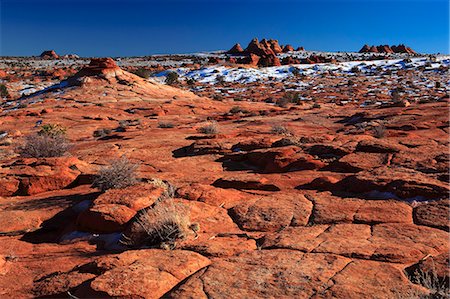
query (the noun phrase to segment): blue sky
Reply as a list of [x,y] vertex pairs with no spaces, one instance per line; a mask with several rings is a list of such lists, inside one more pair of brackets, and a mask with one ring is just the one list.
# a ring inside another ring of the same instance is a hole
[[240,0],[193,0],[189,1],[163,0],[154,1],[134,0],[0,0],[0,55],[5,56],[39,55],[44,49],[54,49],[60,54],[76,53],[82,56],[137,56],[161,53],[187,53],[201,51],[228,49],[237,41],[245,47],[252,37],[276,38],[283,44],[289,43],[295,46],[302,46],[310,50],[337,51],[358,51],[363,44],[393,44],[404,43],[421,52],[432,53],[449,53],[449,5],[447,0],[310,0],[306,1],[282,0]]

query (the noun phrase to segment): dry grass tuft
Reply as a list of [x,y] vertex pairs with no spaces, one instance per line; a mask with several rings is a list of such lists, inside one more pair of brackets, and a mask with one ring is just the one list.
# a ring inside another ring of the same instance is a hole
[[124,155],[122,157],[116,160],[112,160],[109,165],[101,168],[98,174],[93,183],[93,187],[99,188],[100,190],[105,191],[109,189],[121,189],[138,183],[137,172],[139,165],[131,162]]
[[176,248],[176,241],[186,239],[191,230],[195,232],[198,230],[198,224],[190,224],[190,215],[188,207],[180,203],[176,203],[173,199],[168,198],[163,201],[159,201],[151,208],[142,210],[136,218],[138,230],[142,232],[131,236],[122,235],[122,243],[129,246],[140,246],[157,247],[165,249],[172,249]]

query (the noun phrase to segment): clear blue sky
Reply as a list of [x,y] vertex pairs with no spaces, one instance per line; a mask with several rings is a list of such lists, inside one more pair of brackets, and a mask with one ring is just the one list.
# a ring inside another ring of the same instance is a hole
[[404,43],[421,52],[432,53],[449,53],[449,0],[311,0],[307,1],[267,0],[260,1],[254,0],[193,0],[189,1],[161,0],[150,1],[138,0],[0,0],[1,17],[0,22],[1,32],[0,56],[15,55],[19,56],[38,55],[45,49],[54,49],[60,54],[76,53],[82,56],[137,56],[161,53],[186,53],[200,51],[228,49],[237,41],[245,47],[252,37],[279,38],[280,43],[288,43],[311,50],[338,51],[358,51],[363,44],[393,44]]

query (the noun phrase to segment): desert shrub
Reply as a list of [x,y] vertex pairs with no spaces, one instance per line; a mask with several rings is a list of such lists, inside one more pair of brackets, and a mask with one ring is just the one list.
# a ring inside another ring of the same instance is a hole
[[151,73],[151,71],[147,69],[143,68],[138,68],[138,69],[133,71],[132,73],[142,78],[147,79],[150,77]]
[[377,138],[381,138],[385,137],[386,133],[386,129],[385,126],[381,125],[377,126],[372,129],[373,136]]
[[321,108],[321,105],[318,103],[314,103],[311,107],[311,109],[317,109]]
[[140,119],[129,119],[127,120],[120,120],[119,122],[119,126],[120,128],[124,128],[132,126],[137,126],[141,125],[141,123]]
[[111,134],[112,130],[111,129],[103,128],[102,129],[98,129],[93,132],[93,136],[95,137],[99,137],[101,138],[106,136],[110,134]]
[[42,125],[41,128],[38,133],[40,135],[45,135],[54,137],[55,136],[61,136],[66,135],[66,133],[67,129],[64,127],[58,124],[44,124],[46,125]]
[[273,125],[271,129],[271,133],[279,135],[291,135],[291,132],[285,126],[279,125]]
[[110,161],[110,164],[101,168],[98,173],[93,183],[93,187],[99,188],[100,190],[105,191],[109,189],[119,189],[127,187],[138,183],[137,170],[139,166],[138,164],[132,163],[129,159],[124,156],[120,158],[115,160]]
[[217,83],[223,85],[225,82],[225,77],[222,75],[217,75],[216,78]]
[[275,141],[272,145],[272,147],[281,147],[295,145],[299,146],[299,140],[296,139],[292,137],[285,137],[277,141]]
[[173,72],[168,72],[165,81],[165,83],[169,85],[173,85],[177,83],[178,83],[178,79],[179,77],[178,73],[171,71]]
[[199,224],[191,224],[189,209],[183,204],[174,202],[172,198],[167,200],[157,202],[153,207],[143,210],[136,216],[135,221],[139,233],[135,233],[129,236],[123,234],[120,242],[129,246],[144,246],[157,247],[165,249],[176,249],[176,241],[184,239],[188,236],[190,231],[196,232],[199,228]]
[[412,275],[408,275],[410,280],[414,283],[420,285],[424,287],[428,290],[428,294],[422,291],[414,288],[409,289],[400,291],[394,291],[394,297],[398,299],[441,299],[448,298],[448,294],[450,293],[449,282],[444,279],[440,279],[437,274],[436,269],[434,267],[427,271],[416,269]]
[[169,122],[159,122],[158,125],[159,128],[173,128],[176,126],[173,123]]
[[282,108],[286,108],[288,105],[290,101],[286,98],[285,97],[277,99],[275,103],[276,105],[277,106]]
[[203,134],[217,134],[219,131],[218,126],[216,122],[212,122],[208,124],[199,128],[198,131],[199,132]]
[[396,89],[392,91],[391,96],[393,101],[396,102],[400,101],[401,99],[401,94],[400,90]]
[[441,83],[439,82],[435,82],[435,88],[441,88]]
[[196,80],[192,78],[188,78],[186,82],[187,84],[191,86],[194,85],[195,85],[196,81]]
[[167,181],[159,179],[160,178],[152,178],[149,182],[149,183],[154,185],[155,187],[164,189],[164,191],[163,193],[158,200],[161,201],[169,199],[174,197],[176,193],[177,189],[174,185]]
[[300,93],[295,91],[289,91],[287,92],[286,92],[284,97],[288,102],[298,104],[301,102],[300,97]]
[[249,113],[249,111],[240,107],[241,106],[233,106],[229,111],[230,114],[245,113],[243,114],[248,113]]
[[353,66],[350,71],[353,73],[360,73],[360,68],[359,70],[358,66]]
[[6,86],[4,84],[0,84],[0,97],[5,98],[10,96]]
[[293,67],[292,70],[292,74],[296,77],[298,77],[300,74],[300,69],[296,67]]
[[25,142],[18,150],[22,157],[31,157],[35,158],[48,157],[60,157],[64,155],[68,151],[71,146],[70,144],[64,135],[58,135],[54,136],[43,134],[33,134],[26,137]]

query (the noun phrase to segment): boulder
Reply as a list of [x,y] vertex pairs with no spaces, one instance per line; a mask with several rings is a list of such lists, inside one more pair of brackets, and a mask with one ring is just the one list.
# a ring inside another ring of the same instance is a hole
[[447,198],[443,200],[426,202],[421,204],[414,208],[414,219],[416,224],[428,226],[438,228],[443,230],[450,231],[450,226],[448,217],[450,213],[450,202]]

